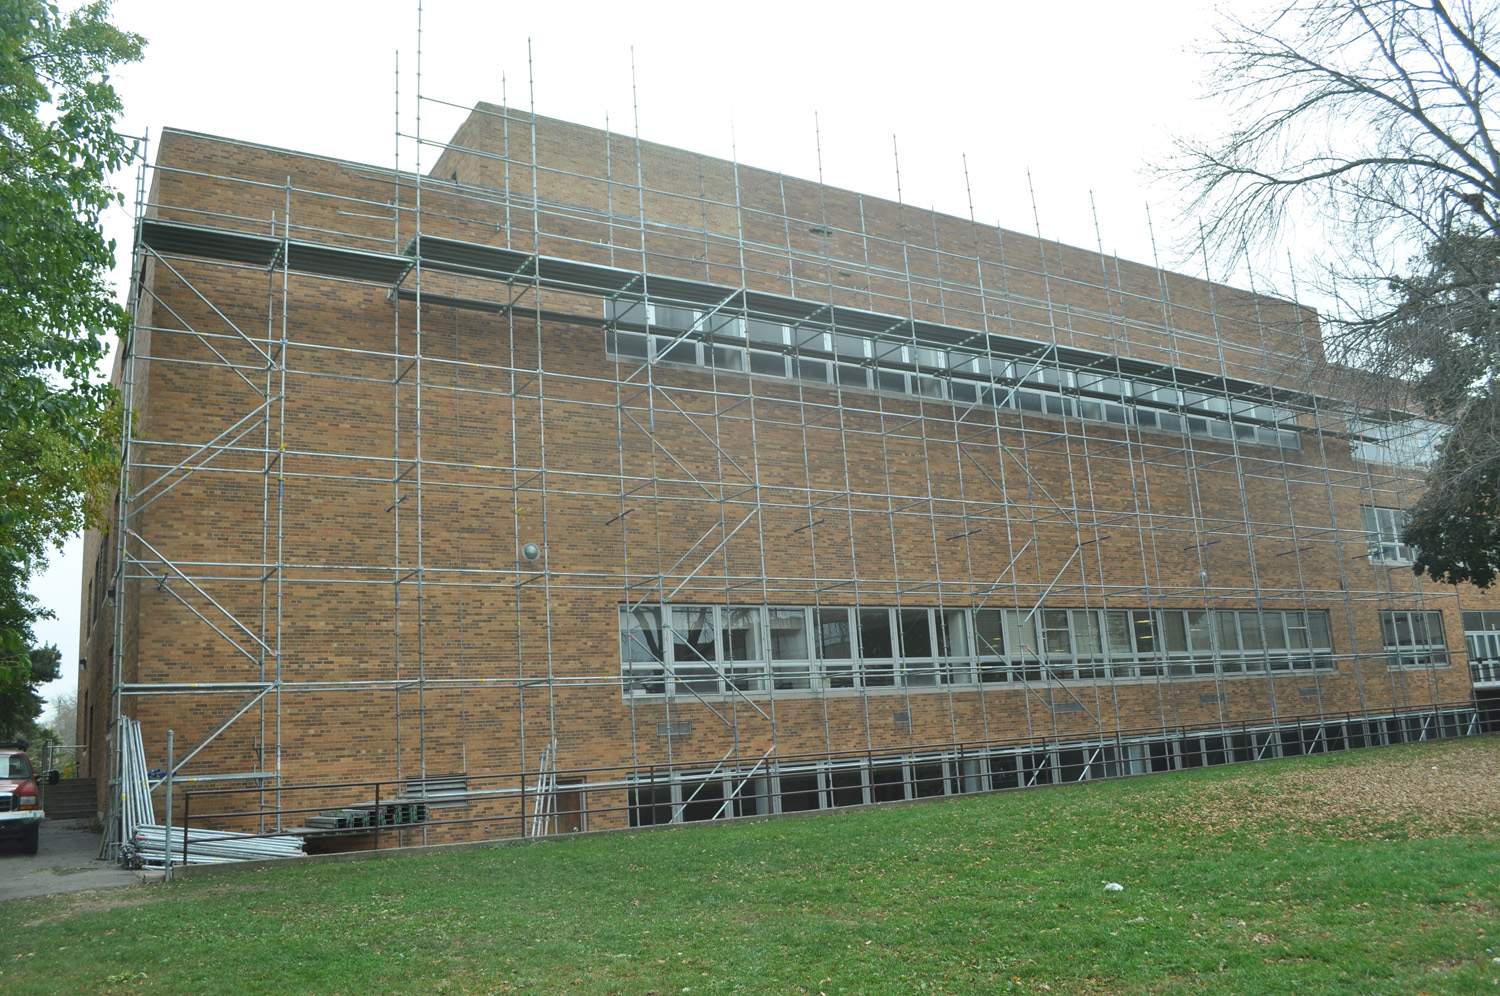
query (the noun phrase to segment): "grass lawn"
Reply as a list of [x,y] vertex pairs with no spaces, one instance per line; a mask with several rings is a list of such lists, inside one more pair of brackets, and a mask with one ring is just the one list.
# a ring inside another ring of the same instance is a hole
[[797,818],[339,863],[301,863],[125,889],[0,904],[5,946],[0,962],[0,992],[268,991],[903,992],[917,991],[1500,992],[1500,738],[1490,737]]

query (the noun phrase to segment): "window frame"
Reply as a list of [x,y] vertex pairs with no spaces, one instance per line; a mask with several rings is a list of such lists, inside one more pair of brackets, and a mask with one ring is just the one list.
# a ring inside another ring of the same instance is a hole
[[1416,561],[1417,549],[1402,542],[1400,538],[1409,516],[1408,510],[1394,507],[1361,505],[1361,514],[1368,550],[1368,559],[1372,564],[1389,567],[1411,566]]
[[[1446,625],[1442,612],[1434,610],[1381,610],[1382,637],[1388,670],[1422,670],[1451,666],[1451,656],[1447,643]],[[1403,627],[1407,642],[1402,642]],[[1419,627],[1421,639],[1417,639]]]

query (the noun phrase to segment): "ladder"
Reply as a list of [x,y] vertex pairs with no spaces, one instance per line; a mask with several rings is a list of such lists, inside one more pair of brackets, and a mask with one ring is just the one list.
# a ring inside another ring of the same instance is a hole
[[534,837],[544,836],[552,819],[555,806],[556,764],[556,742],[554,737],[549,743],[542,754],[539,766],[538,778],[534,793],[535,807],[529,836]]

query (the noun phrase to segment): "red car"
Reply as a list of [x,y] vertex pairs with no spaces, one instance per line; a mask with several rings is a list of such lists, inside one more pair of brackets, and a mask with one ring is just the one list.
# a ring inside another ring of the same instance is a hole
[[[0,744],[0,840],[20,839],[23,853],[36,855],[38,847],[39,826],[44,818],[37,779],[25,751],[26,743]],[[55,784],[58,780],[58,771],[47,773],[47,784]]]

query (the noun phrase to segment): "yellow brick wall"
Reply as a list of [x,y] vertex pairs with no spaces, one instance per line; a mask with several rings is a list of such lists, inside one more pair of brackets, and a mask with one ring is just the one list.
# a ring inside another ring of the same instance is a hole
[[[1270,716],[1378,710],[1469,698],[1459,608],[1489,608],[1494,596],[1427,585],[1364,559],[1360,505],[1410,503],[1415,480],[1354,462],[1345,443],[1309,436],[1301,453],[1199,440],[1056,419],[659,366],[652,392],[615,382],[631,368],[606,356],[597,300],[533,294],[509,316],[428,304],[421,315],[421,497],[416,487],[418,370],[415,304],[393,304],[387,287],[291,273],[283,297],[281,272],[176,258],[149,266],[134,368],[136,532],[196,582],[198,594],[133,541],[134,568],[166,581],[132,581],[124,594],[123,681],[255,683],[279,664],[285,687],[246,713],[193,762],[196,774],[275,768],[292,784],[534,769],[543,743],[556,736],[560,767],[611,769],[776,750],[783,755],[1252,721]],[[696,240],[646,227],[650,271],[752,288],[1034,338],[1044,324],[1063,344],[1254,380],[1281,380],[1283,358],[1317,354],[1316,317],[1301,308],[1137,264],[1102,265],[1097,254],[649,144],[642,155],[648,219],[702,229]],[[718,542],[713,527],[751,519],[677,594],[676,601],[852,604],[973,605],[1015,559],[991,605],[1030,605],[1055,580],[1055,607],[1204,606],[1203,570],[1219,608],[1327,609],[1339,664],[1332,674],[1076,685],[1087,712],[1053,711],[1042,694],[1012,687],[789,697],[713,704],[628,701],[616,685],[580,680],[620,675],[617,606],[650,590],[655,572],[687,573]],[[415,183],[387,171],[170,131],[158,151],[153,216],[270,234],[286,218],[288,176],[293,237],[391,253],[415,233]],[[423,232],[531,250],[532,217],[513,203],[509,232],[495,198],[506,182],[494,160],[449,153],[432,172],[473,186],[423,185]],[[179,744],[196,745],[248,699],[243,690],[126,700],[157,767],[168,726]],[[1377,613],[1383,606],[1441,608],[1455,665],[1421,674],[1386,668]],[[609,138],[610,184],[539,171],[542,199],[634,215],[635,142]],[[584,212],[540,241],[542,252],[640,268],[640,230]],[[112,607],[84,605],[82,694],[98,704],[88,742],[103,747],[108,713]],[[539,120],[538,155],[555,170],[603,174],[605,135],[590,128]],[[256,420],[230,452],[196,449],[263,403],[269,371],[248,337],[274,353],[285,308],[286,355],[270,376],[270,428]],[[530,196],[529,128],[511,122],[511,189]],[[455,143],[498,151],[498,117],[476,113]],[[547,580],[516,573],[519,544],[544,541]],[[434,275],[423,291],[498,297],[495,287]],[[939,291],[927,278],[978,284],[981,269],[988,298]],[[100,600],[87,581],[101,537],[87,537],[83,599]],[[842,276],[812,262],[828,239],[841,261]],[[1099,320],[1101,311],[1172,327],[1170,332]],[[157,479],[187,457],[202,470]],[[825,237],[807,231],[809,218],[840,230]],[[753,240],[742,272],[735,235]],[[420,499],[421,601],[415,574]]]

